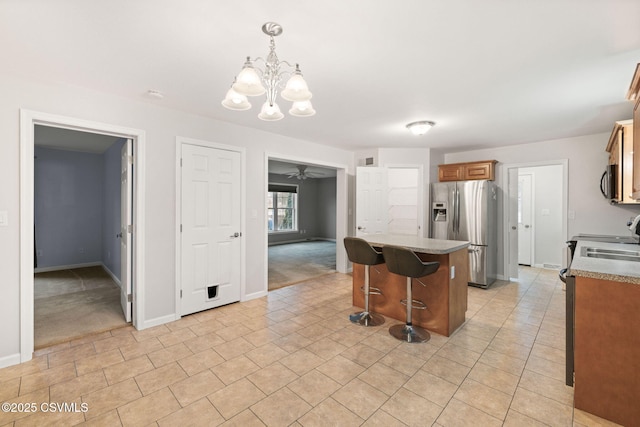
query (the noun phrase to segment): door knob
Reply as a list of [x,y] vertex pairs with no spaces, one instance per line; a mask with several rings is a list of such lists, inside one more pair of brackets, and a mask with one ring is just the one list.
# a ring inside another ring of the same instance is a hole
[[366,227],[358,226],[357,229],[360,230],[364,230],[365,228]]
[[516,230],[517,227],[515,226],[510,227],[513,229],[511,230]]
[[234,234],[229,237],[232,238],[236,238],[240,236],[240,233],[239,232],[235,232]]
[[527,228],[530,228],[530,225],[526,225],[523,227]]

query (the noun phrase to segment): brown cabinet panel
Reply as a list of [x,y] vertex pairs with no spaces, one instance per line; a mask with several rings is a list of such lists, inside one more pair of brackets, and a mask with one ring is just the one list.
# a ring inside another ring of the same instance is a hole
[[463,179],[463,168],[459,165],[454,164],[452,165],[439,165],[439,182],[454,181],[458,181]]
[[[640,62],[636,68],[629,90],[627,94],[627,99],[634,102],[633,119],[633,165],[640,165]],[[640,199],[640,167],[634,167],[633,172],[632,197],[635,199]]]
[[483,161],[460,163],[439,165],[439,181],[442,182],[449,181],[472,180],[494,180],[495,176],[495,168],[496,160],[486,160]]
[[637,308],[640,303],[640,285],[582,277],[576,277],[575,296],[575,365],[574,404],[576,408],[626,426],[637,425],[640,418],[640,372],[637,367],[640,359],[640,336],[637,331],[640,326],[640,313]]
[[609,153],[609,165],[617,165],[616,188],[616,193],[611,202],[623,204],[639,204],[632,196],[633,191],[632,188],[634,169],[633,152],[633,120],[625,120],[616,122],[613,129],[606,149]]

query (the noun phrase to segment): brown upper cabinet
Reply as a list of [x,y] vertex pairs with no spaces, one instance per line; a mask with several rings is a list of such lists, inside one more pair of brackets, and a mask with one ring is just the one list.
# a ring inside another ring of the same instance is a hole
[[629,90],[627,94],[627,99],[634,102],[633,117],[633,164],[637,165],[638,167],[633,168],[633,172],[632,197],[635,199],[640,199],[640,62],[636,68]]
[[495,176],[495,168],[496,160],[486,160],[482,161],[447,164],[439,165],[439,182],[467,180],[494,180]]
[[634,130],[633,132],[634,120],[625,120],[616,122],[612,131],[606,150],[609,154],[609,164],[617,166],[615,198],[611,199],[613,203],[628,204],[636,204],[640,203],[632,197],[632,185],[634,170],[634,163],[633,159],[634,155],[633,140]]

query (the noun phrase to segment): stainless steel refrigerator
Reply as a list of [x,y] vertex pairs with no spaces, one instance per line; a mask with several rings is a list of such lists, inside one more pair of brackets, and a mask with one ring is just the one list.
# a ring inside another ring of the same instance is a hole
[[469,284],[486,288],[495,281],[497,266],[497,217],[496,206],[497,202],[496,187],[492,181],[484,180],[445,182],[431,184],[431,220],[430,237],[438,239],[469,241]]

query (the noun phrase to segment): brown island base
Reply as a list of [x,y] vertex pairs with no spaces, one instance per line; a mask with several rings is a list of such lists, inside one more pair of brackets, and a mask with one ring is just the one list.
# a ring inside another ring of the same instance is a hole
[[[417,309],[412,310],[412,323],[440,335],[449,336],[465,322],[465,315],[467,308],[468,276],[468,242],[422,238],[411,236],[376,234],[378,235],[361,236],[373,246],[378,248],[388,245],[401,246],[412,250],[424,261],[436,261],[440,263],[438,270],[433,274],[414,280],[412,287],[413,299],[424,302],[428,308],[423,310]],[[406,308],[400,301],[406,298],[406,278],[389,272],[384,264],[370,266],[370,287],[380,289],[381,295],[370,294],[370,311],[401,321],[406,321]],[[364,308],[364,296],[362,290],[364,282],[364,265],[353,263],[353,305]],[[421,286],[419,280],[426,286]]]

